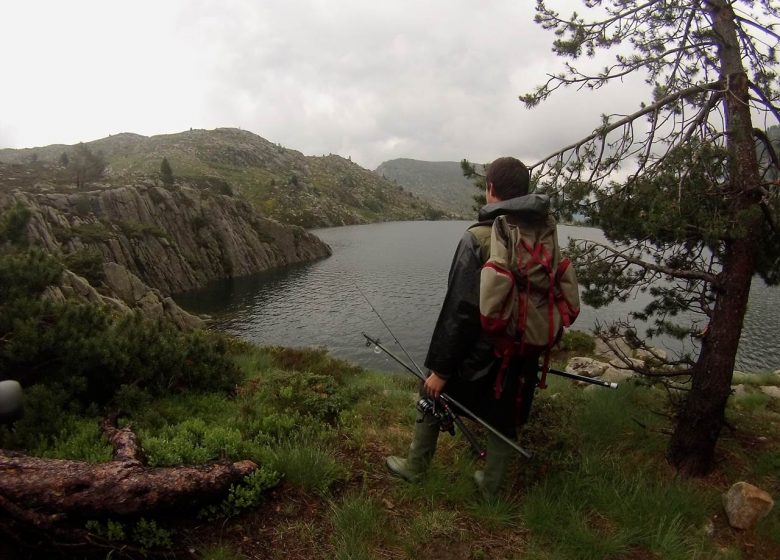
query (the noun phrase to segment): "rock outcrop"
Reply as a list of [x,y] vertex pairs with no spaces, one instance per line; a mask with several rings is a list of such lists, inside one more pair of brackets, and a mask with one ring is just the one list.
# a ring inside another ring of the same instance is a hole
[[[0,195],[0,212],[20,203],[32,211],[28,232],[32,244],[66,255],[98,250],[103,263],[115,263],[165,296],[202,286],[215,279],[248,274],[328,256],[331,249],[323,242],[298,226],[287,226],[258,215],[245,199],[189,188],[168,189],[150,184],[134,187],[105,188],[87,192],[15,192]],[[116,269],[107,271],[106,278],[117,288],[122,273]]]

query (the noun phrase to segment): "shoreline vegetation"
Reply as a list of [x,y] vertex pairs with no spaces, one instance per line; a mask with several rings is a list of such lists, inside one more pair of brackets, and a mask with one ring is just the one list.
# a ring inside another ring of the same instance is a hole
[[[90,538],[76,547],[61,548],[39,535],[0,544],[0,557],[21,558],[76,554],[80,558],[182,557],[210,560],[248,558],[371,559],[375,558],[672,559],[773,559],[780,549],[780,515],[776,508],[753,529],[742,531],[729,527],[720,497],[735,482],[745,480],[777,496],[780,492],[780,400],[748,390],[730,397],[727,414],[730,426],[718,445],[718,469],[701,479],[680,478],[663,458],[671,420],[665,392],[636,379],[623,382],[617,391],[584,389],[567,380],[549,377],[550,388],[541,392],[519,442],[535,454],[532,460],[517,458],[502,499],[489,505],[479,501],[471,476],[476,464],[464,437],[444,435],[430,474],[420,485],[409,485],[390,476],[383,465],[386,454],[402,453],[410,441],[416,397],[416,381],[409,375],[370,371],[329,356],[324,349],[262,348],[221,336],[205,368],[229,369],[223,385],[175,386],[159,391],[145,390],[144,383],[118,384],[103,406],[92,403],[63,409],[52,423],[56,383],[27,390],[26,414],[12,431],[2,426],[0,436],[4,449],[14,448],[43,457],[108,462],[113,451],[97,427],[107,411],[120,411],[119,424],[136,432],[152,468],[251,459],[259,468],[221,499],[183,510],[132,517],[97,517],[66,521]],[[557,367],[593,349],[592,340],[579,334],[554,358]],[[765,375],[760,382],[780,387],[780,376]]]

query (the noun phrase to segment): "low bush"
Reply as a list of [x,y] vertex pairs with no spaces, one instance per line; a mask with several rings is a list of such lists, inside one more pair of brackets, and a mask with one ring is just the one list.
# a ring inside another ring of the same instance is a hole
[[258,380],[244,391],[243,398],[256,398],[265,408],[270,407],[277,410],[284,410],[286,414],[296,414],[302,417],[308,416],[331,425],[335,424],[341,411],[353,400],[347,392],[333,376],[301,371],[295,372],[272,370],[265,373],[262,380]]
[[26,246],[27,242],[27,228],[32,214],[30,210],[21,203],[17,203],[15,206],[3,213],[0,217],[0,243],[7,243],[18,246]]
[[221,503],[203,508],[198,516],[204,518],[211,519],[232,517],[247,509],[255,507],[262,502],[267,490],[276,486],[281,478],[280,474],[272,469],[262,466],[244,478],[241,483],[232,485],[229,490],[228,495]]
[[193,417],[176,424],[166,426],[161,429],[150,430],[142,429],[139,432],[150,466],[173,466],[185,464],[199,464],[218,459],[237,460],[257,455],[250,442],[246,442],[238,428],[208,424],[200,418]]
[[93,222],[84,222],[73,227],[70,231],[59,232],[58,236],[62,241],[72,237],[78,237],[84,243],[103,243],[115,236],[110,226],[99,221]]
[[595,350],[595,338],[591,334],[584,331],[574,330],[565,331],[561,340],[559,348],[563,351],[581,353],[587,355],[592,354]]
[[18,380],[25,389],[27,415],[17,426],[17,435],[5,440],[16,445],[40,447],[40,440],[58,436],[61,426],[50,420],[68,413],[97,413],[119,401],[125,404],[138,404],[164,394],[192,391],[231,392],[243,377],[241,371],[231,358],[229,345],[225,338],[200,331],[185,333],[166,323],[146,319],[138,314],[115,316],[102,307],[70,301],[56,302],[42,300],[40,295],[46,287],[58,281],[63,268],[57,260],[40,252],[31,251],[0,254],[0,362],[0,369],[6,377]]
[[104,258],[100,250],[96,248],[83,248],[68,254],[64,256],[63,261],[65,266],[74,273],[87,279],[91,285],[96,286],[100,284],[105,278],[103,267]]

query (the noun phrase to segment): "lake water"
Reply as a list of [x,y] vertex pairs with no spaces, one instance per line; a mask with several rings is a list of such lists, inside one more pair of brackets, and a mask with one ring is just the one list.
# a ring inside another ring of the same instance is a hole
[[[214,327],[261,345],[324,346],[334,355],[373,369],[399,370],[391,359],[366,347],[362,332],[378,338],[392,351],[403,354],[372,309],[371,304],[417,363],[422,364],[446,288],[447,275],[454,250],[463,232],[472,223],[464,221],[432,222],[396,222],[322,229],[313,231],[333,248],[333,256],[316,262],[216,283],[206,288],[177,296],[176,300],[186,309],[214,317]],[[736,367],[748,371],[780,369],[780,317],[780,288],[769,288],[758,279],[754,283]],[[629,311],[643,307],[643,300],[632,300],[597,310],[584,306],[574,328],[588,331],[596,321],[606,322],[626,316]],[[602,233],[594,228],[559,226],[563,245],[568,237],[598,239]],[[672,341],[655,341],[658,345],[677,346]]]

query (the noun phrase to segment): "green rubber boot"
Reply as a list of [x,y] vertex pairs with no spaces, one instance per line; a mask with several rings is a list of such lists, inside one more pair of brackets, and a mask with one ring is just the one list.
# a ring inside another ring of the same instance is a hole
[[386,463],[388,469],[395,475],[409,482],[418,482],[426,472],[434,455],[440,430],[438,420],[429,415],[418,414],[418,420],[415,425],[414,436],[408,456],[404,458],[395,456],[387,456]]
[[494,501],[498,498],[500,490],[512,459],[513,449],[498,437],[491,433],[488,435],[486,455],[486,465],[484,471],[480,470],[474,473],[474,479],[485,501]]

